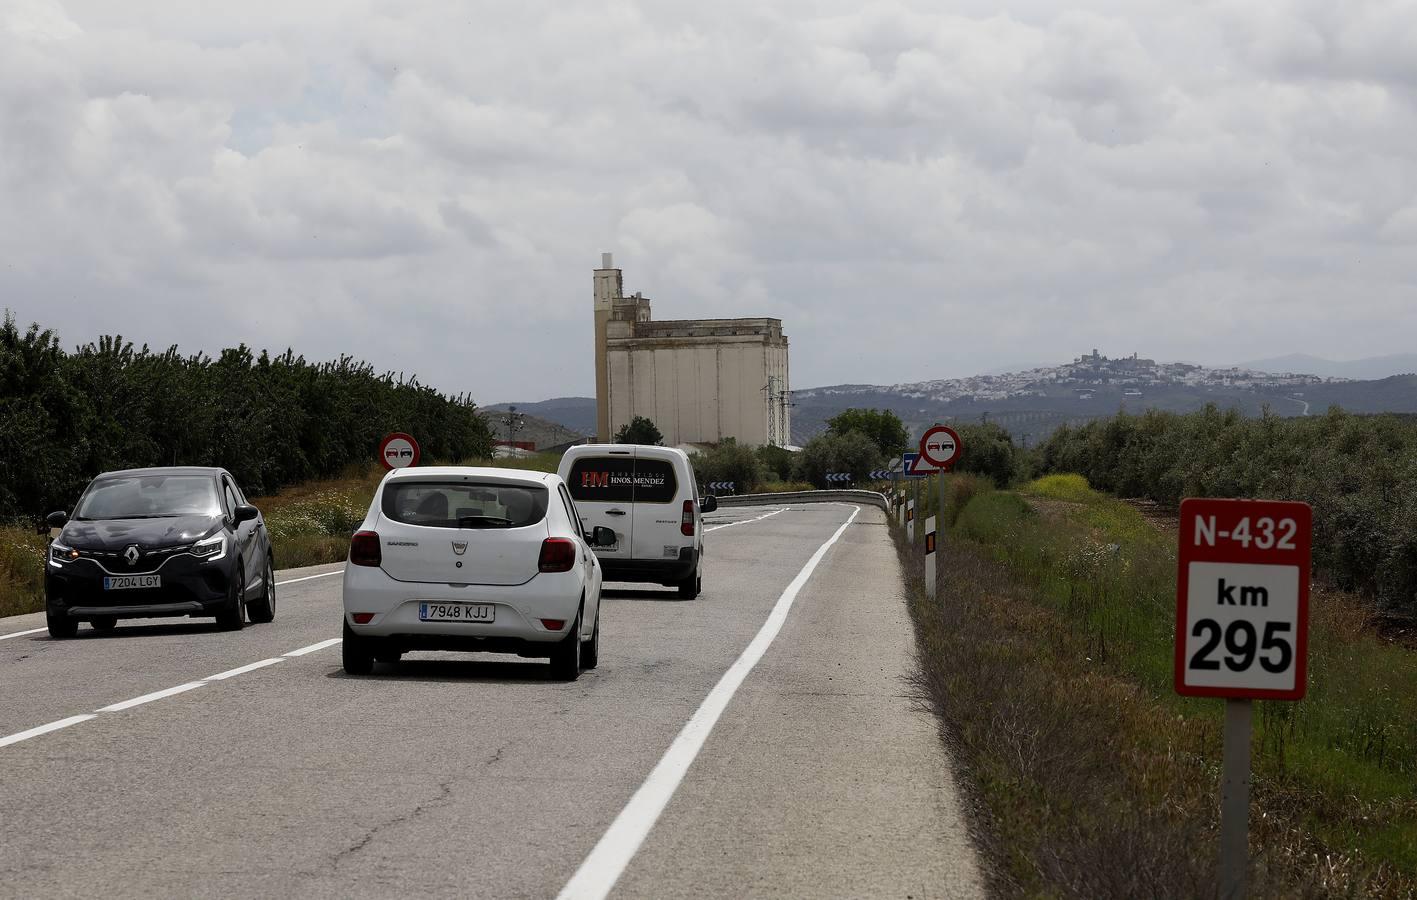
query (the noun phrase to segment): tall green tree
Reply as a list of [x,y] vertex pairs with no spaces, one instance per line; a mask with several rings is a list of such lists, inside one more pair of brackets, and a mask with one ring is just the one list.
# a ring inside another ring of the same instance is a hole
[[615,443],[622,443],[646,445],[662,445],[664,439],[663,435],[656,425],[649,418],[637,415],[617,432],[615,436]]
[[858,432],[868,437],[875,445],[882,457],[894,457],[909,448],[909,433],[901,420],[893,411],[886,410],[850,408],[827,420],[828,432],[842,437],[852,432]]

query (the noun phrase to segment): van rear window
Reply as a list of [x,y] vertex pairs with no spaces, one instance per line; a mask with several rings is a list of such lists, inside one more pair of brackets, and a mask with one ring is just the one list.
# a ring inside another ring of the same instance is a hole
[[458,482],[393,481],[384,488],[381,510],[385,517],[404,524],[446,528],[512,528],[536,524],[545,518],[549,499],[548,491],[540,486]]
[[665,503],[672,502],[677,492],[677,480],[671,463],[662,460],[634,459],[627,457],[583,457],[575,461],[569,473],[568,484],[573,499],[578,502],[628,503],[633,502]]

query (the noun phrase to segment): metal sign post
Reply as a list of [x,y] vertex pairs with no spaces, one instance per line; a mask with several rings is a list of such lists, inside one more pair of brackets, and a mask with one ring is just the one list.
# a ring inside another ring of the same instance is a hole
[[927,527],[925,558],[927,595],[932,600],[937,596],[935,587],[937,579],[939,531],[944,525],[947,487],[946,474],[962,453],[962,443],[958,435],[952,428],[938,424],[926,430],[920,439],[918,466],[922,468],[927,466],[938,474],[938,501],[935,512]]
[[1226,699],[1220,806],[1219,884],[1222,899],[1245,898],[1247,891],[1249,798],[1253,699],[1298,700],[1305,695],[1306,681],[1312,511],[1306,503],[1215,499],[1185,499],[1180,507],[1174,683],[1177,694]]

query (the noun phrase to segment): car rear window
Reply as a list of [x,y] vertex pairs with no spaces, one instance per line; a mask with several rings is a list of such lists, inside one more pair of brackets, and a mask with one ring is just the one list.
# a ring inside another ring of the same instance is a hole
[[663,460],[623,457],[584,457],[577,459],[570,470],[568,479],[571,495],[576,502],[599,502],[622,503],[636,502],[665,503],[672,502],[677,492],[677,481],[672,464]]
[[516,528],[535,524],[545,519],[549,498],[546,488],[533,485],[457,482],[394,481],[385,486],[382,501],[382,512],[385,517],[400,523],[430,527],[455,528]]

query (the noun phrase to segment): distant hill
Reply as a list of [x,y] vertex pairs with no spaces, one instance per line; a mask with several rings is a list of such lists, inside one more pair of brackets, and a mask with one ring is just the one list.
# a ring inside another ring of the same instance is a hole
[[1303,373],[1326,377],[1362,380],[1378,380],[1396,375],[1417,373],[1417,352],[1373,357],[1348,361],[1335,361],[1304,354],[1295,354],[1239,364],[1240,368],[1269,373]]
[[519,413],[535,416],[563,427],[578,436],[594,435],[596,431],[596,402],[594,398],[576,397],[566,397],[532,402],[500,403],[482,407],[484,412],[505,412],[509,406],[515,405]]
[[[534,407],[538,404],[517,404],[517,416],[522,426],[515,431],[513,440],[533,442],[539,450],[581,440],[587,436],[587,432],[582,432],[545,417],[523,411],[528,407]],[[487,415],[494,440],[503,441],[508,440],[507,413],[505,408],[483,407],[481,411]]]
[[[1063,424],[1079,424],[1123,410],[1139,413],[1151,408],[1180,412],[1196,411],[1209,403],[1256,417],[1267,407],[1279,416],[1320,415],[1332,404],[1353,412],[1417,413],[1417,374],[1352,380],[1316,373],[1265,373],[1255,362],[1244,367],[1213,368],[1187,363],[1161,363],[1136,357],[1114,359],[1090,354],[1063,365],[966,378],[893,385],[843,384],[793,391],[792,439],[798,446],[824,430],[826,420],[849,407],[893,409],[916,434],[935,421],[994,421],[1033,445]],[[580,434],[595,433],[595,401],[590,398],[559,398],[551,400],[516,404],[519,410],[554,422]],[[505,409],[506,403],[485,408]]]

